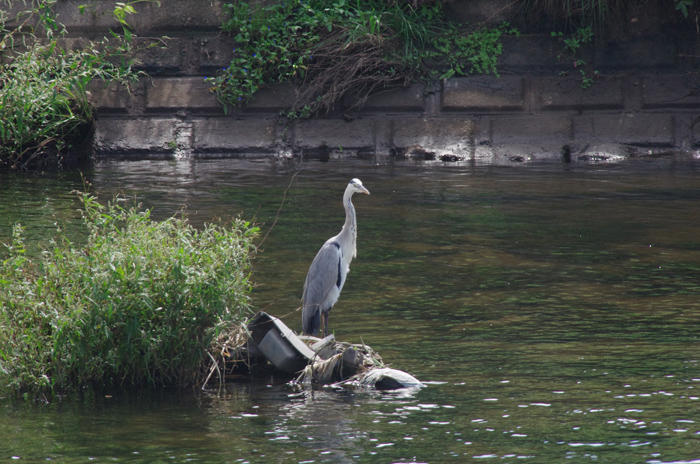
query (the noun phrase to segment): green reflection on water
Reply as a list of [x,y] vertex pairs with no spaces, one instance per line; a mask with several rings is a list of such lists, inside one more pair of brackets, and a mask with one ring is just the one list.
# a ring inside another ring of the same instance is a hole
[[[0,423],[0,435],[13,439],[0,445],[1,455],[23,454],[73,463],[92,455],[124,461],[284,462],[564,462],[638,462],[700,459],[700,379],[697,326],[700,315],[700,180],[694,163],[676,166],[631,164],[623,167],[545,167],[519,170],[422,167],[352,163],[304,164],[279,206],[296,168],[248,162],[220,161],[191,163],[148,162],[101,164],[84,174],[103,199],[120,190],[154,208],[155,217],[166,217],[185,205],[194,223],[241,214],[263,224],[263,234],[276,221],[255,264],[255,304],[284,319],[293,329],[300,329],[298,306],[305,274],[317,248],[340,229],[344,218],[340,197],[348,179],[358,176],[373,194],[354,199],[358,217],[358,255],[330,321],[338,339],[372,345],[391,365],[432,383],[425,389],[404,395],[375,393],[295,392],[274,379],[264,379],[262,384],[232,384],[218,398],[214,392],[133,399],[114,392],[114,405],[99,398],[36,410],[13,407]],[[0,238],[7,239],[11,221],[37,227],[36,240],[54,233],[53,220],[76,220],[76,205],[67,191],[80,187],[79,176],[47,174],[37,177],[1,178]]]

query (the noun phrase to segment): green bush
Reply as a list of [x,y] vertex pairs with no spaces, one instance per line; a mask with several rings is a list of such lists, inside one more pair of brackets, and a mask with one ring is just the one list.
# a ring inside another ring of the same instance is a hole
[[[111,36],[97,41],[90,41],[82,49],[66,50],[60,46],[58,39],[68,34],[64,26],[57,22],[52,9],[57,0],[24,0],[25,9],[16,20],[17,26],[13,29],[5,28],[11,19],[0,8],[0,51],[4,56],[0,68],[0,168],[20,169],[48,165],[63,165],[67,158],[80,158],[88,154],[94,121],[92,107],[88,100],[88,85],[92,80],[115,81],[125,85],[138,79],[140,73],[134,70],[136,42],[124,17],[135,12],[133,4],[152,0],[133,0],[127,3],[117,2],[111,14],[123,30],[121,35],[111,30]],[[82,5],[81,14],[86,9]],[[144,44],[148,48],[154,44]]]
[[231,15],[223,25],[223,30],[232,34],[237,44],[230,64],[208,80],[225,108],[244,105],[261,88],[276,82],[295,81],[301,85],[298,97],[288,116],[308,116],[320,110],[330,110],[343,99],[352,107],[361,107],[369,94],[418,81],[474,73],[496,73],[496,60],[502,51],[500,39],[503,32],[518,33],[514,29],[507,27],[492,28],[483,26],[469,29],[466,25],[454,24],[446,19],[440,3],[422,3],[414,8],[411,2],[389,2],[382,0],[303,0],[289,1],[251,8],[248,3],[241,1],[224,5]]
[[201,372],[212,340],[239,323],[249,310],[249,270],[254,248],[252,240],[258,229],[239,219],[228,225],[208,224],[198,231],[183,218],[174,217],[161,222],[152,221],[149,211],[137,206],[126,208],[113,202],[103,207],[93,196],[82,194],[84,224],[87,236],[84,245],[78,246],[60,234],[40,256],[33,258],[25,251],[20,224],[14,227],[12,244],[6,244],[9,254],[0,265],[0,394],[57,392],[86,385],[159,385],[192,383]]

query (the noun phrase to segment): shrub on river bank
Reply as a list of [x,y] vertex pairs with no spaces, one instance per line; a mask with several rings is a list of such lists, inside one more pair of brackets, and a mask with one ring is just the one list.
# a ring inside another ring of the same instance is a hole
[[5,245],[9,253],[0,265],[0,394],[23,393],[33,395],[89,385],[159,385],[193,383],[202,369],[212,340],[241,321],[249,309],[249,267],[255,249],[252,240],[258,229],[239,219],[230,224],[206,224],[201,231],[194,228],[183,218],[175,217],[159,222],[150,219],[150,211],[135,207],[125,208],[114,202],[101,206],[93,196],[82,194],[82,214],[87,236],[84,246],[78,246],[61,235],[36,259],[25,251],[20,224],[15,226],[13,243]]
[[[23,0],[23,8],[14,19],[6,14],[7,0],[0,0],[0,168],[21,169],[49,166],[62,166],[68,162],[86,158],[90,151],[94,124],[93,108],[88,99],[90,81],[114,82],[124,85],[137,81],[141,73],[134,68],[136,49],[154,46],[151,42],[138,44],[125,18],[127,14],[135,14],[134,4],[147,0],[133,0],[129,2],[116,2],[111,14],[123,30],[122,35],[112,30],[109,36],[96,41],[87,41],[79,48],[67,49],[63,40],[69,32],[57,20],[53,9],[58,0]],[[80,9],[82,14],[86,8],[84,4]]]

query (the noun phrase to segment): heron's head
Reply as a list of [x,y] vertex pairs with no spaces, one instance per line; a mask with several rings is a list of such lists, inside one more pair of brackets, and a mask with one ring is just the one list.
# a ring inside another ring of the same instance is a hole
[[348,188],[354,193],[364,193],[369,195],[370,193],[363,185],[361,181],[359,179],[355,178],[350,181]]

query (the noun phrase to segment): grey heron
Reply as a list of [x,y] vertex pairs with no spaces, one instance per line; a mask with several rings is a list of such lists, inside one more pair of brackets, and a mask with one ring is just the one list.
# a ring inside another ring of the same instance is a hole
[[345,283],[351,261],[356,255],[356,248],[357,226],[355,210],[351,200],[354,193],[361,193],[370,194],[359,179],[355,178],[349,182],[343,196],[343,203],[346,214],[345,222],[339,234],[327,240],[318,252],[311,265],[306,278],[302,299],[302,326],[304,334],[317,335],[323,317],[323,335],[327,337],[329,312],[338,299],[341,291]]

